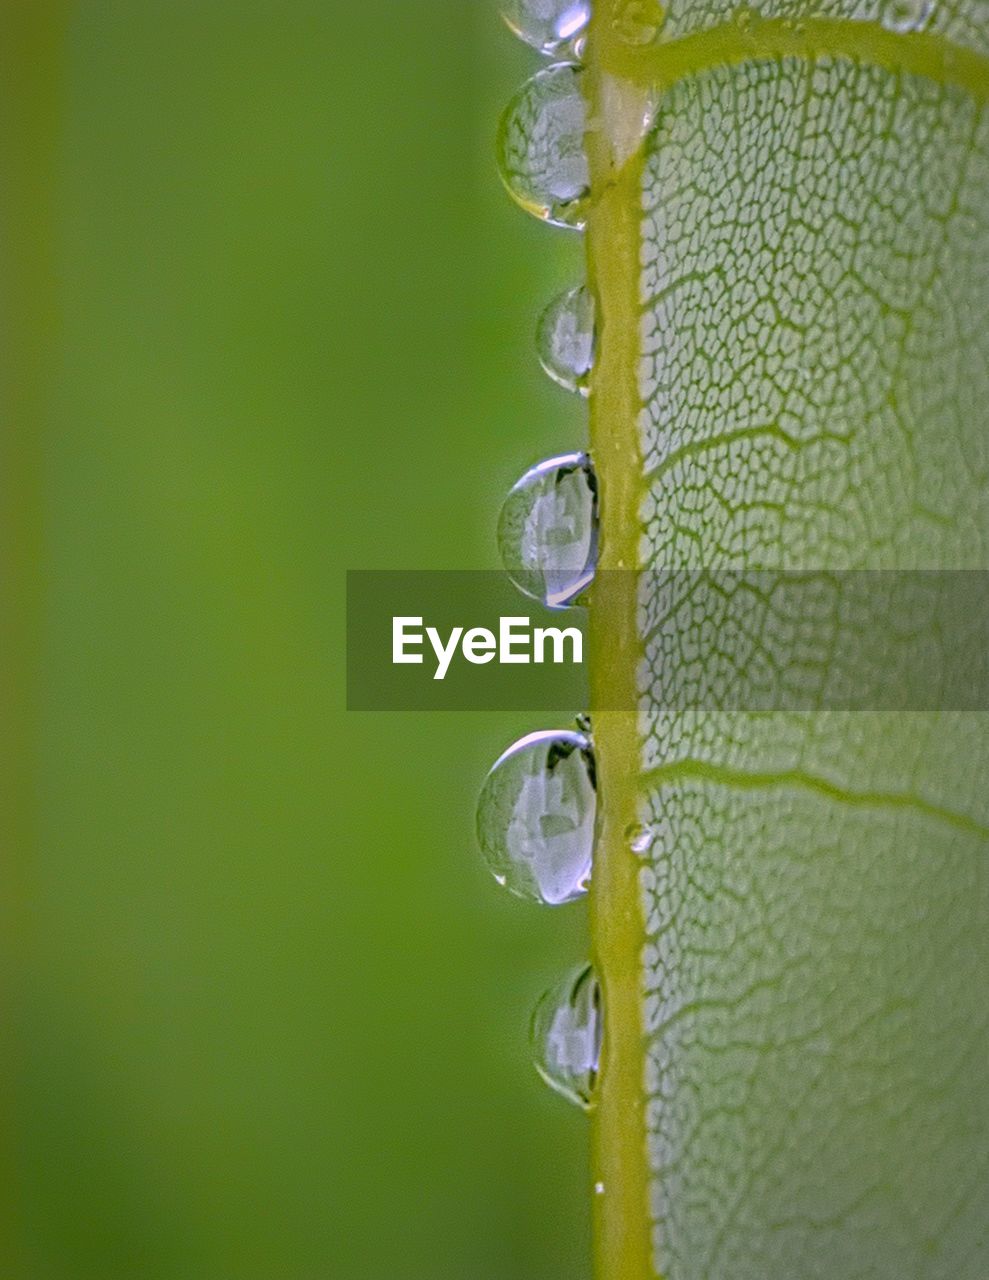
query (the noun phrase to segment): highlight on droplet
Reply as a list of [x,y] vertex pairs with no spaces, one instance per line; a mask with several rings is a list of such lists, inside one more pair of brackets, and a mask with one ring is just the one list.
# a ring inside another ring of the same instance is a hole
[[646,824],[632,824],[626,830],[625,835],[627,844],[631,852],[638,857],[647,857],[651,851],[656,839],[656,832],[654,828]]
[[568,49],[587,27],[591,16],[591,0],[502,0],[501,13],[506,23],[516,35],[544,55],[554,56]]

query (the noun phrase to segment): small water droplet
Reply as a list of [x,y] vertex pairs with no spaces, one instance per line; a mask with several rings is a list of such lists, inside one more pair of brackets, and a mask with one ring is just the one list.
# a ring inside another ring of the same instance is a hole
[[642,858],[649,853],[655,840],[655,832],[650,826],[639,824],[632,824],[626,830],[626,840],[631,851]]
[[536,338],[540,363],[550,378],[565,389],[585,396],[589,395],[589,378],[594,364],[596,339],[594,298],[589,289],[582,285],[562,293],[545,309],[538,322]]
[[575,63],[558,63],[539,72],[523,85],[504,112],[496,141],[499,170],[508,191],[522,208],[553,225],[582,229],[590,188],[589,167],[584,145],[587,116],[586,105],[581,86],[582,69]]
[[503,0],[501,11],[506,23],[515,34],[543,54],[552,56],[570,47],[588,25],[591,15],[591,0]]
[[502,561],[512,581],[525,594],[555,609],[578,603],[594,578],[598,548],[598,509],[597,480],[590,457],[584,452],[545,460],[526,473],[511,490],[503,506],[498,523],[498,542]]
[[591,873],[596,807],[596,779],[592,744],[585,734],[564,730],[531,733],[514,744],[496,761],[482,788],[477,811],[478,839],[486,861],[495,878],[517,897],[557,906],[586,894]]
[[657,0],[627,0],[618,9],[612,19],[612,26],[619,38],[631,45],[646,45],[654,41],[664,20],[665,14],[663,7]]
[[594,1186],[594,1191],[596,1195],[603,1195],[605,1192],[605,1184],[601,1181],[597,1181]]
[[933,8],[933,0],[889,0],[883,16],[885,26],[899,33],[906,33],[923,30],[927,24]]
[[756,24],[758,20],[758,14],[749,4],[741,4],[735,12],[734,17],[736,25],[744,32],[749,32]]
[[543,1080],[564,1097],[586,1110],[591,1108],[600,1065],[603,1025],[600,987],[592,966],[587,964],[545,993],[535,1006],[530,1025],[530,1040],[536,1068]]

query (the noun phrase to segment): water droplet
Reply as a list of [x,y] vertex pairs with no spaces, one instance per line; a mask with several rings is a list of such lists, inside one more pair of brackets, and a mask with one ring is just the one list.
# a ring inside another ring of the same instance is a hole
[[759,14],[748,4],[742,4],[736,10],[734,16],[735,23],[742,31],[747,33],[753,29],[759,20]]
[[655,832],[650,826],[639,824],[633,824],[626,829],[626,840],[631,851],[642,858],[649,853],[655,841]]
[[601,1181],[597,1181],[594,1186],[594,1191],[596,1195],[603,1195],[605,1192],[605,1184]]
[[903,33],[923,30],[926,26],[931,14],[933,6],[932,0],[889,0],[884,15],[884,25],[896,32]]
[[554,55],[568,48],[588,25],[591,14],[590,0],[503,0],[501,12],[507,25],[519,37],[545,55]]
[[595,358],[595,308],[593,296],[588,288],[582,285],[562,293],[542,313],[537,326],[537,348],[541,365],[550,378],[565,389],[585,396],[589,395],[589,379]]
[[589,166],[584,147],[587,113],[581,86],[582,69],[575,63],[558,63],[534,75],[512,99],[502,118],[497,138],[497,156],[502,179],[513,198],[526,210],[552,225],[582,229],[590,187]]
[[600,987],[592,966],[587,964],[545,993],[536,1006],[530,1023],[530,1038],[536,1069],[547,1084],[563,1096],[588,1111],[592,1105],[600,1064],[603,1025]]
[[486,861],[496,880],[517,896],[554,906],[580,898],[587,890],[591,873],[596,805],[596,779],[592,744],[585,734],[556,729],[530,734],[516,742],[497,760],[484,783],[478,803],[477,826],[479,842]]
[[665,16],[663,6],[656,0],[627,0],[619,8],[612,20],[612,26],[619,38],[631,45],[644,45],[652,43],[656,38]]
[[555,609],[578,603],[594,578],[598,547],[598,507],[597,482],[591,459],[583,452],[545,460],[526,473],[511,490],[500,513],[497,535],[502,561],[512,581],[525,594]]

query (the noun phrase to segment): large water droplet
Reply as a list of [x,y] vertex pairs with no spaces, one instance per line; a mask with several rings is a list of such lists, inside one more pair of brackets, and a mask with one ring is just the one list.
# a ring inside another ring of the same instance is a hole
[[593,580],[598,553],[598,500],[596,475],[587,453],[576,453],[547,460],[528,471],[511,490],[503,506],[498,523],[498,540],[502,561],[512,581],[525,594],[555,609],[578,602]]
[[549,905],[560,905],[585,894],[591,873],[596,805],[596,783],[592,744],[585,734],[560,729],[530,734],[513,744],[495,763],[482,788],[477,811],[477,828],[480,847],[496,880],[517,896]]
[[591,0],[502,0],[502,14],[507,24],[514,33],[543,54],[554,55],[570,46],[587,26],[591,15]]
[[590,185],[589,166],[584,147],[587,113],[581,85],[582,69],[575,63],[558,63],[534,75],[515,95],[502,117],[497,140],[497,157],[502,179],[513,198],[526,210],[551,224],[580,229],[583,225]]
[[530,1038],[536,1068],[542,1078],[557,1092],[586,1110],[592,1106],[600,1064],[603,1027],[600,987],[592,966],[586,965],[545,993],[536,1006],[530,1023]]
[[582,285],[562,293],[543,312],[537,326],[537,349],[542,367],[553,380],[567,390],[577,392],[586,397],[589,393],[589,379],[595,358],[595,308],[593,296],[588,288]]

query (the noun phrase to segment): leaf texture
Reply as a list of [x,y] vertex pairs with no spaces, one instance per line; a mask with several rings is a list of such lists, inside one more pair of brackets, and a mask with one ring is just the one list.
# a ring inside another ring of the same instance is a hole
[[[604,1189],[597,1212],[601,1276],[686,1280],[983,1280],[989,1269],[989,829],[987,712],[837,710],[823,694],[813,709],[718,710],[719,668],[768,654],[783,668],[797,653],[768,594],[744,594],[725,611],[746,625],[686,654],[687,624],[650,570],[804,571],[807,595],[825,585],[842,628],[867,627],[870,656],[896,644],[896,613],[870,604],[857,569],[989,569],[989,74],[977,56],[989,44],[987,6],[959,1],[923,13],[927,35],[902,34],[903,12],[778,6],[739,39],[718,5],[673,3],[657,47],[631,56],[615,46],[600,17],[590,45],[598,139],[588,249],[603,331],[592,399],[592,435],[604,497],[603,567],[641,572],[625,617],[597,608],[594,691],[604,709],[623,691],[634,695],[636,714],[604,710],[595,720],[604,807],[601,865],[593,903],[597,958],[608,1002],[607,1044],[595,1144]],[[645,95],[651,124],[635,151],[616,141]],[[774,21],[791,16],[829,19],[816,35]],[[647,828],[653,840],[644,860],[631,852],[627,832]],[[922,640],[937,644],[937,610],[924,615]]]

